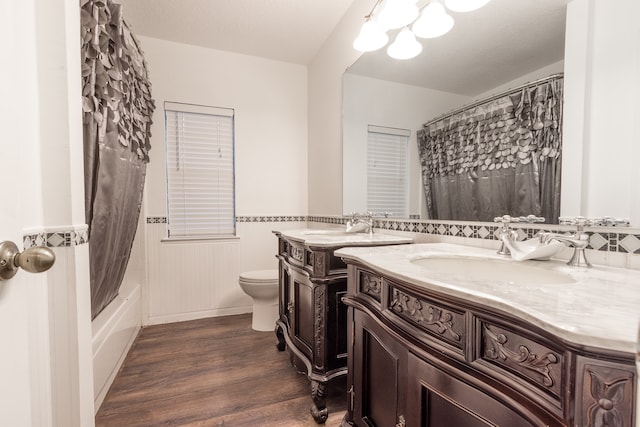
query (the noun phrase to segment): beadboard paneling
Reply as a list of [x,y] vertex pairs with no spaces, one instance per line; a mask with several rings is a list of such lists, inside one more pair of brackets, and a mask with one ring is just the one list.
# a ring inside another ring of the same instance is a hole
[[306,222],[238,222],[237,227],[237,239],[219,240],[169,242],[161,240],[166,237],[166,223],[147,223],[148,279],[148,318],[144,320],[146,324],[154,324],[195,319],[204,317],[243,313],[251,311],[251,299],[243,293],[238,284],[238,275],[244,271],[277,268],[277,240],[272,231],[276,229],[300,228],[306,226]]

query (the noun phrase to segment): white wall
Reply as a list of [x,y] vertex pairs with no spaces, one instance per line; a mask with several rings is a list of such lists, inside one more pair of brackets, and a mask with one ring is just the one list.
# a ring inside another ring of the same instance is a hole
[[156,107],[153,118],[151,160],[148,166],[146,208],[146,216],[166,216],[165,194],[164,131],[163,102],[170,101],[230,108],[235,109],[236,215],[298,215],[306,213],[307,199],[307,73],[303,66],[139,36],[149,70]]
[[[149,217],[166,217],[163,101],[170,101],[233,108],[235,113],[236,216],[304,216],[307,212],[307,69],[303,66],[145,37],[140,38],[153,85],[152,90],[157,107],[153,120],[150,159],[147,175],[144,216]],[[166,224],[145,224],[147,267],[147,282],[142,290],[144,323],[159,323],[251,311],[251,301],[240,289],[236,279],[242,271],[277,267],[275,256],[277,247],[273,229],[296,223],[261,222],[257,223],[238,222],[236,239],[190,242],[162,242],[166,235]]]
[[352,74],[346,72],[343,77],[342,133],[343,151],[343,213],[366,211],[366,190],[367,144],[367,125],[383,126],[410,130],[410,169],[409,210],[410,214],[421,215],[422,185],[416,132],[422,128],[423,123],[445,112],[469,102],[469,97]]
[[342,211],[342,76],[345,70],[358,59],[361,53],[353,49],[352,44],[359,32],[363,19],[370,11],[373,2],[365,0],[355,0],[342,19],[308,67],[309,88],[308,177],[309,181],[308,192],[309,196],[308,213],[312,215],[341,215]]
[[[632,225],[640,226],[640,175],[636,160],[640,158],[640,126],[639,122],[640,112],[640,27],[636,21],[640,13],[640,3],[636,0],[615,0],[606,2],[601,0],[574,0],[569,10],[588,7],[588,12],[579,16],[583,19],[574,23],[590,29],[585,38],[578,40],[586,45],[587,54],[584,80],[585,102],[583,127],[584,131],[583,184],[581,211],[588,216],[614,216],[631,218]],[[584,64],[579,62],[574,68]]]
[[481,100],[501,93],[518,86],[555,74],[564,72],[564,61],[562,60],[526,74],[503,84],[475,97],[474,100]]

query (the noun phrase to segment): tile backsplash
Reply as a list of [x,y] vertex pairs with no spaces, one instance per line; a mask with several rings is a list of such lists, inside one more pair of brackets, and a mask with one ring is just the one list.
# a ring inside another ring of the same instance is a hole
[[[475,239],[474,244],[490,245],[492,241],[498,242],[497,232],[502,225],[495,223],[431,220],[379,218],[374,220],[374,229],[398,232],[416,233],[420,235],[448,238]],[[640,229],[625,227],[588,227],[584,230],[590,237],[590,243],[588,248],[592,254],[592,262],[621,267],[640,268]],[[235,218],[238,223],[267,223],[304,222],[336,226],[345,225],[349,217],[341,216],[258,215],[254,216],[239,216]],[[547,231],[565,233],[571,233],[576,229],[572,225],[531,224],[515,223],[510,226],[518,233],[520,240],[533,238],[538,232]],[[146,223],[167,223],[167,217],[146,217]]]
[[[498,240],[497,233],[501,225],[494,223],[490,223],[455,221],[439,221],[407,219],[375,219],[374,228],[385,230],[418,233],[467,238],[491,240]],[[635,255],[640,255],[640,230],[626,227],[587,227],[586,232],[590,237],[589,249],[612,252],[631,253]],[[576,227],[565,225],[537,224],[528,224],[514,223],[509,226],[518,233],[520,240],[531,239],[538,233],[544,231],[551,232],[572,233]],[[346,224],[347,217],[325,216],[309,216],[307,221],[331,224]]]

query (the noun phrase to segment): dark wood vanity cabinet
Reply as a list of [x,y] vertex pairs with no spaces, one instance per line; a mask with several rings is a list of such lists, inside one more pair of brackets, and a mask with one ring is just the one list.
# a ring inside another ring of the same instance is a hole
[[281,351],[288,350],[293,363],[299,371],[306,373],[311,383],[311,394],[312,400],[311,413],[317,423],[324,423],[328,417],[327,400],[327,383],[333,379],[347,374],[348,337],[347,332],[347,307],[342,300],[347,291],[347,267],[341,258],[335,256],[334,251],[347,246],[377,246],[410,243],[410,238],[376,234],[370,237],[363,233],[361,240],[352,236],[344,241],[338,238],[331,243],[314,244],[312,239],[305,240],[305,234],[298,233],[299,238],[293,238],[281,232],[274,232],[278,238],[279,280],[279,318],[276,323],[277,348]]
[[329,415],[326,405],[327,393],[327,383],[337,377],[347,375],[347,339],[346,324],[347,308],[341,300],[346,295],[347,281],[346,263],[334,255],[334,251],[346,245],[326,246],[314,246],[298,240],[290,239],[276,231],[278,238],[279,282],[279,318],[276,323],[277,348],[281,351],[288,350],[293,364],[301,372],[305,372],[311,383],[311,395],[312,399],[311,414],[318,423],[324,423]]
[[359,265],[349,265],[349,284],[345,302],[348,306],[348,327],[350,339],[348,365],[349,406],[342,425],[390,427],[552,427],[633,427],[636,375],[634,355],[570,344],[513,316],[473,302],[454,298],[390,278]]

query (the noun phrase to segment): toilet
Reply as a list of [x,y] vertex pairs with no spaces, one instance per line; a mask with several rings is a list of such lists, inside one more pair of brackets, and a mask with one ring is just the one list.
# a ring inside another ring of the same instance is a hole
[[278,317],[278,269],[271,270],[258,270],[241,273],[239,277],[239,283],[242,290],[253,299],[252,329],[258,331],[273,331],[275,327],[275,323]]

